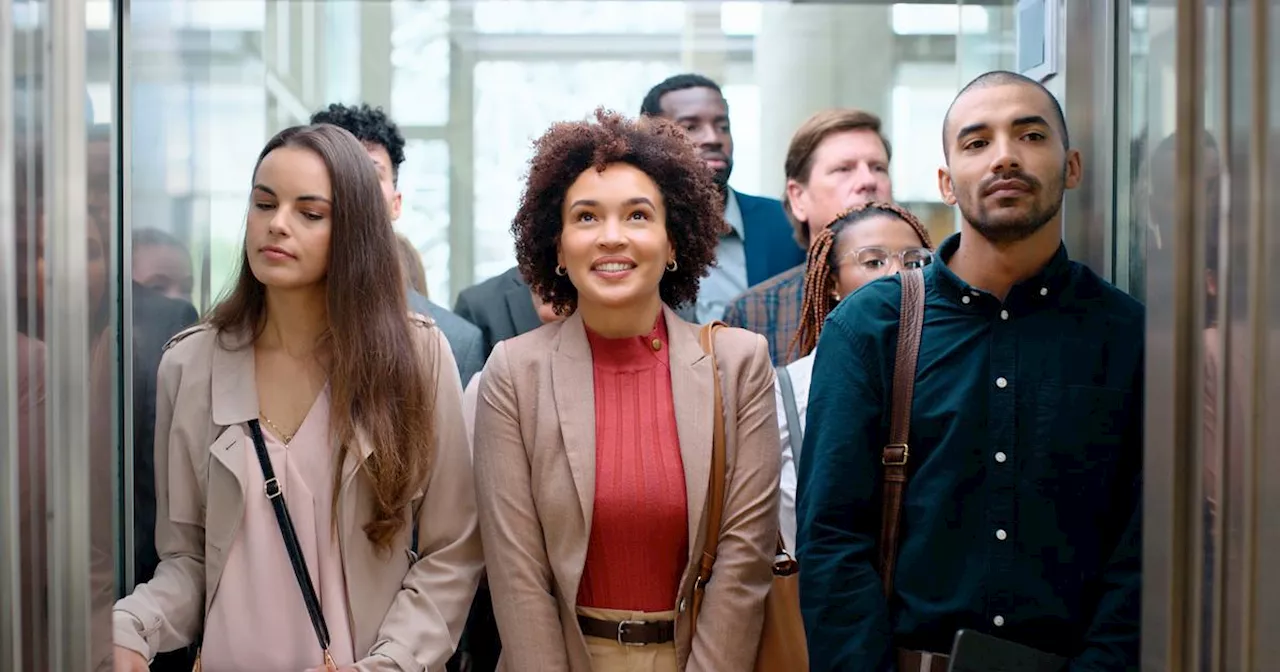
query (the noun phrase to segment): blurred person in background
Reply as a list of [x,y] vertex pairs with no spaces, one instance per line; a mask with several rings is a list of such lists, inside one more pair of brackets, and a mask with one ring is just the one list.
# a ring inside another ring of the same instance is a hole
[[728,105],[718,84],[705,76],[690,73],[672,76],[652,87],[643,100],[640,115],[665,118],[682,128],[712,175],[722,203],[722,219],[716,223],[720,236],[714,264],[702,281],[693,313],[682,316],[691,321],[705,323],[723,318],[728,302],[752,286],[803,261],[804,253],[789,236],[790,229],[780,202],[775,199],[749,195],[734,190],[729,185],[734,159],[734,147]]

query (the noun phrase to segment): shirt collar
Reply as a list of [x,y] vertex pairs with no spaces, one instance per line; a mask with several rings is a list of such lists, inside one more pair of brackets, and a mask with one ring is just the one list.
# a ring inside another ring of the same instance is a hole
[[[727,193],[724,216],[726,222],[728,223],[733,234],[736,234],[738,238],[745,240],[743,216],[740,207],[736,194],[733,190],[726,187]],[[730,235],[726,232],[725,236]]]
[[[1048,262],[1036,274],[1012,287],[1004,303],[1012,305],[1034,305],[1050,300],[1056,302],[1071,280],[1071,266],[1065,244],[1061,244]],[[961,233],[955,233],[947,238],[938,248],[935,262],[929,266],[938,290],[951,301],[964,305],[975,305],[979,301],[1000,305],[999,300],[988,292],[971,286],[952,271],[947,264],[960,245]]]

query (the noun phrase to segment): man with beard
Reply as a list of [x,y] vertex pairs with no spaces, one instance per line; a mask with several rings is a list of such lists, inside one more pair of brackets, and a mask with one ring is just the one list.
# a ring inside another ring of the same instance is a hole
[[[1081,181],[1081,155],[1070,147],[1062,111],[1053,96],[1035,81],[1007,71],[982,74],[959,93],[943,123],[945,166],[938,171],[942,197],[964,215],[960,232],[941,244],[935,262],[925,269],[924,318],[906,446],[888,445],[902,285],[899,275],[873,282],[840,303],[827,322],[817,348],[798,494],[801,598],[813,671],[945,670],[955,633],[966,628],[1067,658],[1067,670],[1137,670],[1139,636],[1144,315],[1141,305],[1068,257],[1061,240],[1063,192]],[[905,463],[906,481],[892,593],[884,597],[879,562],[884,463]]]
[[642,102],[641,116],[663,117],[679,125],[697,147],[720,188],[725,204],[724,218],[727,224],[717,249],[716,264],[701,284],[696,307],[696,321],[702,323],[721,318],[729,301],[746,291],[749,287],[804,262],[805,252],[792,237],[790,224],[778,200],[743,194],[732,189],[728,184],[733,165],[733,142],[727,104],[718,85],[709,78],[695,74],[683,74],[670,77],[652,88]]

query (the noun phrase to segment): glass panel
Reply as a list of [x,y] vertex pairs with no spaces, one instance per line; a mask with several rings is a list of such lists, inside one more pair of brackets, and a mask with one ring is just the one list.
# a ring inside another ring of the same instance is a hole
[[405,235],[419,252],[426,272],[429,295],[435,298],[436,303],[447,304],[452,291],[449,272],[450,245],[449,232],[449,148],[447,142],[440,140],[409,140],[405,151],[406,159],[401,168],[399,182],[403,201],[401,218],[396,224],[397,230]]
[[475,26],[478,33],[582,34],[597,33],[625,33],[629,34],[678,33],[684,27],[685,3],[648,0],[633,1],[615,0],[475,0]]
[[892,8],[892,27],[894,32],[900,35],[956,35],[961,32],[981,34],[989,32],[988,10],[980,6],[963,6],[956,4],[895,4]]
[[396,122],[402,126],[417,125],[442,125],[448,121],[449,101],[450,38],[449,29],[449,3],[443,0],[417,1],[397,0],[392,7],[394,29],[391,35],[392,51],[392,94],[391,109]]
[[[16,577],[3,577],[19,601],[11,613],[18,627],[14,645],[21,648],[17,669],[46,669],[48,662],[46,523],[44,514],[47,386],[47,349],[43,340],[41,260],[43,256],[44,148],[41,138],[46,117],[40,74],[45,52],[39,48],[48,26],[35,3],[18,2],[9,4],[11,33],[0,40],[0,48],[7,52],[1,60],[13,69],[0,74],[8,79],[4,87],[11,92],[11,116],[0,120],[6,127],[0,137],[0,151],[11,170],[3,171],[12,195],[13,217],[0,211],[0,227],[5,228],[5,250],[13,257],[0,259],[1,271],[9,274],[0,303],[6,309],[0,320],[6,347],[4,354],[5,382],[13,381],[5,396],[12,423],[4,426],[5,451],[16,445],[16,455],[6,454],[6,466],[16,463],[16,473],[0,475],[15,492],[18,504],[12,516],[5,510],[6,544],[16,538]],[[2,664],[14,667],[14,661],[6,656]]]
[[[121,335],[128,348],[122,370],[125,447],[122,480],[126,486],[125,547],[129,568],[121,594],[152,578],[160,561],[155,534],[157,518],[156,455],[157,374],[165,342],[198,319],[197,307],[207,308],[221,290],[237,255],[245,209],[245,191],[267,121],[261,56],[251,59],[236,44],[251,38],[261,44],[266,4],[248,0],[179,0],[134,0],[130,7],[129,75],[124,92],[131,109],[127,137],[131,167],[125,187],[129,216],[121,232],[129,249],[122,272],[128,323]],[[194,655],[182,649],[157,654],[153,670],[190,670]]]

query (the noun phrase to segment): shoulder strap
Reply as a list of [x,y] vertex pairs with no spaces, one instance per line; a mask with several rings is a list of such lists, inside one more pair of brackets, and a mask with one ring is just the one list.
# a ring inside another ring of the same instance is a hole
[[701,346],[710,359],[713,378],[713,445],[706,517],[707,530],[702,551],[698,577],[695,587],[695,615],[699,611],[702,589],[710,579],[716,555],[722,522],[727,464],[723,400],[720,374],[715,349],[715,331],[726,326],[723,322],[714,321],[703,326],[700,331]]
[[801,428],[795,393],[792,378],[786,365],[776,367],[776,373],[782,399],[784,412],[788,428],[788,441],[793,454],[793,462],[798,466],[803,442],[803,432]]
[[[696,630],[697,620],[706,586],[711,577],[716,557],[724,511],[725,483],[727,469],[726,442],[723,399],[720,374],[714,346],[716,330],[729,327],[721,321],[714,321],[703,326],[700,331],[700,342],[711,361],[713,377],[714,399],[713,446],[707,507],[707,528],[697,577],[694,587],[691,628]],[[798,571],[798,565],[793,556],[786,551],[782,536],[780,531],[776,542],[775,559],[773,570],[775,575],[788,576]]]
[[329,633],[293,524],[278,480],[274,473],[261,428],[257,418],[248,422],[258,460],[264,477],[264,494],[271,502],[294,574],[301,591],[308,613],[324,656],[324,661],[328,669],[337,670],[329,653]]
[[914,386],[923,323],[925,288],[923,273],[919,268],[901,271],[902,298],[898,338],[891,395],[891,424],[889,442],[883,449],[882,462],[883,467],[882,520],[880,535],[880,572],[886,597],[892,597],[903,495],[907,479],[908,445]]

